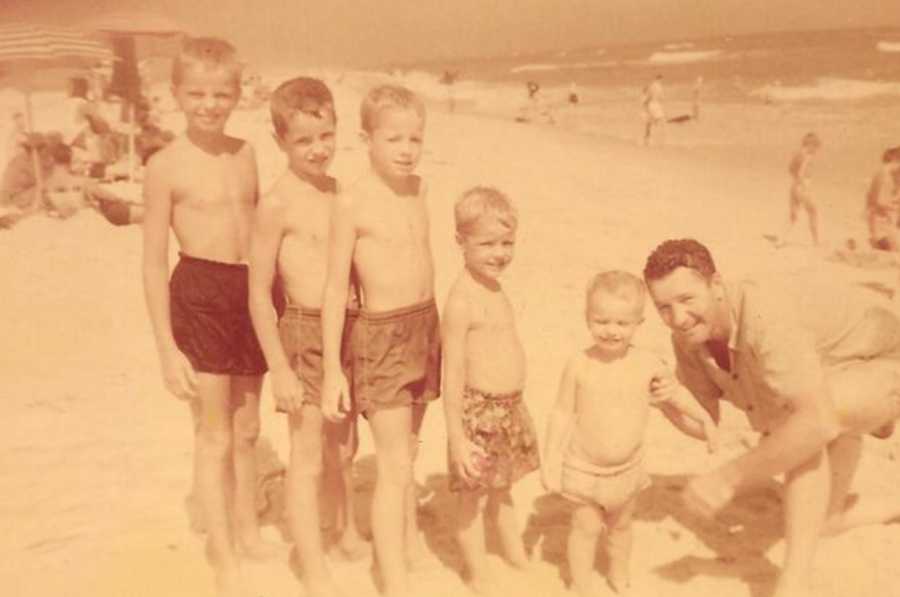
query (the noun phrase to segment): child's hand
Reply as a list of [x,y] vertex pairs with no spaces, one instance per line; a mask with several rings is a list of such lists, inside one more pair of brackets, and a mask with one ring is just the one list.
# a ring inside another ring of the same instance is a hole
[[323,381],[322,390],[322,412],[324,417],[331,422],[339,422],[345,418],[351,407],[350,402],[350,395],[347,381],[345,376],[340,372],[332,375],[326,374]]
[[167,390],[180,399],[185,400],[196,398],[197,376],[188,359],[178,349],[163,354],[161,360],[163,379]]
[[561,493],[562,471],[561,466],[548,464],[547,462],[543,462],[541,466],[541,480],[544,487],[547,491],[554,493]]
[[302,407],[303,399],[303,387],[295,372],[289,367],[282,367],[271,371],[271,375],[273,392],[278,409],[290,413],[299,413]]
[[473,484],[482,476],[484,465],[487,461],[487,457],[484,451],[481,447],[464,437],[450,441],[451,461],[457,472],[466,484]]
[[665,402],[669,402],[673,400],[680,385],[671,372],[667,371],[660,371],[655,374],[651,380],[650,385],[651,404],[657,404]]

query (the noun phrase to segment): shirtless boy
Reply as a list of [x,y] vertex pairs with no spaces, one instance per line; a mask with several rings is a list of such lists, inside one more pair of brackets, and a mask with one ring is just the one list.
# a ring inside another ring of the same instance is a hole
[[484,512],[495,512],[498,530],[507,560],[515,567],[526,568],[528,561],[518,527],[510,490],[514,483],[539,467],[539,450],[533,423],[522,396],[526,372],[525,354],[516,329],[512,307],[498,279],[512,260],[517,224],[516,214],[508,199],[495,188],[477,187],[465,192],[455,207],[457,241],[463,252],[465,266],[450,291],[443,314],[442,341],[445,368],[443,393],[449,444],[450,489],[457,493],[457,536],[468,569],[470,585],[477,591],[487,593],[494,589],[485,554]]
[[[337,504],[344,532],[339,543],[346,555],[364,554],[352,507],[352,461],[357,445],[355,418],[349,416],[338,424],[323,423],[321,404],[322,360],[321,299],[325,281],[330,210],[338,184],[327,172],[335,151],[336,118],[332,94],[322,81],[301,76],[281,84],[271,96],[271,111],[275,138],[288,160],[288,169],[259,203],[252,238],[250,257],[250,310],[269,369],[277,408],[288,415],[290,443],[286,512],[290,532],[297,549],[308,594],[313,595],[335,595],[337,591],[326,565],[321,538],[318,493],[323,477],[323,466],[333,473],[326,478],[338,481],[325,489],[326,500]],[[279,322],[270,297],[276,274],[281,283],[288,305]],[[344,350],[344,362],[351,356]]]
[[889,251],[900,251],[897,234],[898,220],[900,213],[900,169],[900,147],[893,147],[888,149],[883,153],[881,166],[873,178],[866,196],[866,209],[871,248]]
[[602,532],[606,533],[609,562],[608,584],[618,593],[628,592],[630,585],[629,564],[632,540],[631,521],[637,495],[650,484],[643,465],[645,431],[651,404],[658,407],[680,429],[691,436],[707,439],[711,450],[715,448],[716,430],[710,416],[684,393],[658,356],[631,344],[632,337],[643,320],[646,291],[642,281],[633,275],[619,271],[609,271],[596,275],[586,292],[586,320],[594,345],[573,355],[563,373],[556,405],[549,419],[542,476],[545,486],[579,504],[573,513],[567,549],[573,588],[580,596],[594,595],[592,575],[597,539]]
[[[148,163],[144,187],[145,202],[143,276],[147,303],[166,388],[177,397],[190,401],[195,425],[194,483],[208,537],[207,554],[215,571],[219,595],[243,595],[237,551],[252,558],[274,556],[274,548],[261,542],[255,507],[255,445],[259,429],[258,397],[266,364],[252,327],[247,302],[247,259],[250,229],[257,196],[257,171],[253,148],[243,140],[227,135],[223,129],[240,95],[241,68],[231,44],[217,39],[187,38],[174,62],[172,74],[173,94],[187,121],[186,132],[157,154]],[[169,280],[169,227],[180,245],[180,259]]]
[[346,417],[352,409],[350,388],[341,368],[341,344],[351,265],[362,287],[363,306],[352,333],[354,357],[353,398],[359,411],[367,417],[373,432],[378,473],[371,515],[374,545],[385,594],[396,597],[409,594],[407,562],[416,559],[421,546],[415,519],[413,468],[418,432],[427,402],[438,396],[440,383],[440,330],[433,292],[434,277],[424,183],[414,173],[422,152],[425,112],[421,100],[406,88],[388,85],[372,88],[361,105],[362,135],[369,149],[370,167],[351,189],[336,198],[331,220],[328,265],[322,311],[324,372],[322,413],[332,421]]

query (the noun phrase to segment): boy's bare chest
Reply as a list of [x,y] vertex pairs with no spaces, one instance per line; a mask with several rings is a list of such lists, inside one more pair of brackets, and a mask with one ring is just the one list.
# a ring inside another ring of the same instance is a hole
[[326,202],[315,200],[293,201],[286,209],[284,213],[286,237],[296,242],[313,247],[325,247],[329,236],[330,218],[330,205]]
[[370,240],[388,246],[395,246],[418,245],[426,241],[428,236],[428,221],[424,203],[419,199],[409,199],[400,204],[387,202],[370,205],[360,212],[359,222],[360,236],[366,237]]
[[633,403],[646,406],[649,397],[651,373],[634,363],[595,364],[591,363],[584,367],[578,377],[578,387],[591,402],[609,403],[623,405]]
[[203,159],[185,159],[174,178],[173,195],[175,202],[195,207],[228,205],[238,207],[252,207],[255,199],[255,173],[249,171],[244,164],[232,155],[215,157],[209,156]]

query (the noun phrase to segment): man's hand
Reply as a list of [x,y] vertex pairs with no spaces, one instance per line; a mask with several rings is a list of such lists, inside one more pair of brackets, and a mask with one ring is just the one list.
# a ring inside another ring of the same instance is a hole
[[667,371],[660,371],[653,376],[650,383],[651,404],[656,404],[668,402],[674,399],[676,391],[680,388],[680,384],[671,372]]

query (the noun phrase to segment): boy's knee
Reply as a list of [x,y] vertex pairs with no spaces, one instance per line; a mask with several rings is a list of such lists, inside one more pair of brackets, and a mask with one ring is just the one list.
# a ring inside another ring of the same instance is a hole
[[384,479],[385,482],[402,487],[409,485],[413,480],[413,469],[411,459],[400,457],[384,457],[379,459],[378,468],[379,480]]
[[196,438],[196,449],[200,452],[202,456],[210,458],[225,458],[229,456],[233,448],[233,439],[232,434],[224,431],[205,431],[201,429]]
[[290,466],[293,471],[304,477],[321,477],[323,473],[323,466],[321,458],[309,453],[303,454],[298,454],[298,451],[292,451]]
[[584,506],[577,509],[573,515],[572,524],[572,532],[588,536],[596,536],[604,532],[607,529],[599,512],[591,506]]
[[247,420],[243,420],[235,421],[234,426],[234,439],[237,444],[255,444],[259,437],[261,429],[260,421],[258,417],[254,417]]

